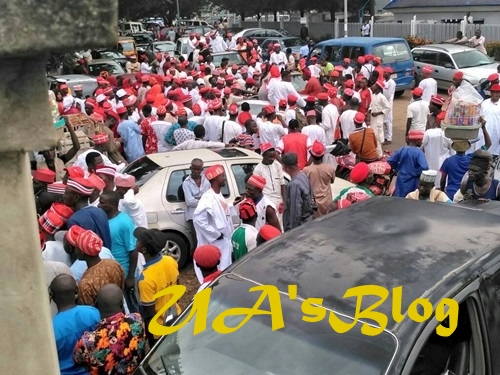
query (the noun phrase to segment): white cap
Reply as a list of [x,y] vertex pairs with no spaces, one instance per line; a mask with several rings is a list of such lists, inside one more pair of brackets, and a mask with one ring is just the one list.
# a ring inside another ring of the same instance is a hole
[[187,77],[187,73],[185,72],[180,72],[179,75],[179,79],[186,79]]
[[121,98],[127,95],[127,92],[123,89],[121,89],[116,92],[116,96],[119,98]]
[[437,171],[435,170],[427,170],[422,172],[420,177],[420,181],[425,182],[430,182],[434,183],[436,179],[437,175]]
[[196,82],[197,82],[198,85],[205,85],[205,83],[204,79],[200,78],[198,78]]
[[103,94],[99,94],[96,99],[97,102],[99,103],[105,100],[106,100],[106,96]]

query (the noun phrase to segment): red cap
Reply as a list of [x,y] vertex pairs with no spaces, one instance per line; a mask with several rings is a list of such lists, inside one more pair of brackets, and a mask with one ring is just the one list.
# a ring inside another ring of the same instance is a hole
[[324,155],[326,148],[322,143],[316,140],[315,140],[310,150],[310,152],[313,156],[317,157],[321,157]]
[[346,95],[350,97],[352,97],[354,94],[354,90],[353,90],[350,88],[346,88],[344,91],[344,95]]
[[65,235],[66,240],[71,244],[69,245],[76,246],[77,244],[77,240],[80,234],[84,232],[86,230],[80,226],[74,225],[69,228],[69,229]]
[[354,122],[360,124],[362,124],[365,120],[365,115],[363,113],[359,112],[357,112],[354,117]]
[[231,115],[237,115],[238,113],[238,104],[234,103],[233,103],[229,106],[228,111],[228,113]]
[[493,84],[490,88],[490,92],[500,92],[500,84]]
[[66,187],[66,185],[61,182],[57,182],[47,185],[47,192],[50,193],[60,195],[64,195]]
[[444,98],[442,96],[436,95],[432,95],[431,98],[431,103],[433,103],[439,106],[442,106],[444,103]]
[[351,79],[349,79],[345,81],[345,87],[352,88],[354,88],[354,81]]
[[295,95],[291,94],[290,93],[287,97],[287,101],[290,103],[296,103],[298,99]]
[[275,107],[271,105],[266,105],[268,106],[263,107],[263,111],[268,115],[275,113]]
[[48,210],[52,211],[58,215],[65,222],[73,215],[74,211],[73,209],[63,203],[55,202],[55,204],[54,202]]
[[261,143],[259,149],[260,147],[261,153],[261,154],[265,153],[267,151],[272,149],[273,150],[275,149],[273,145],[272,147],[272,144],[268,142],[264,143]]
[[206,268],[211,268],[216,267],[219,262],[221,258],[221,251],[216,246],[212,245],[204,245],[196,248],[196,249],[193,255],[194,260],[199,267]]
[[306,98],[306,102],[314,102],[312,103],[316,102],[316,98],[313,96],[309,96]]
[[97,234],[90,230],[86,230],[79,234],[77,238],[76,245],[80,250],[83,253],[90,256],[98,256],[103,246],[103,242],[101,238]]
[[412,94],[416,96],[422,96],[423,93],[423,89],[419,87],[416,87],[416,88],[412,90]]
[[229,95],[231,92],[231,88],[227,87],[226,86],[223,90],[223,92],[225,95]]
[[131,188],[135,187],[136,181],[134,176],[132,175],[126,175],[120,174],[122,175],[116,175],[114,180],[116,187]]
[[263,190],[266,184],[266,179],[263,177],[258,175],[252,174],[248,180],[247,182],[253,185],[258,188],[258,189]]
[[257,82],[253,79],[254,78],[249,77],[245,80],[246,84],[253,85]]
[[491,82],[496,81],[494,80],[499,80],[499,75],[498,73],[494,73],[488,76],[488,81]]
[[56,173],[51,170],[47,168],[44,168],[36,170],[33,173],[33,179],[49,184],[54,183],[56,178]]
[[358,162],[351,171],[350,176],[350,181],[353,183],[357,184],[363,182],[368,176],[370,172],[370,170],[368,166],[365,162]]
[[259,231],[259,235],[266,241],[272,240],[273,239],[279,237],[282,233],[280,230],[273,226],[268,224],[265,224],[265,225],[261,227]]
[[378,81],[374,84],[377,85],[382,91],[384,88],[384,84],[380,81]]
[[278,105],[280,107],[286,107],[287,105],[287,100],[285,99],[280,99]]
[[210,181],[224,173],[224,169],[222,165],[217,165],[219,164],[208,167],[205,172],[205,174],[206,178]]
[[221,100],[217,99],[215,99],[210,103],[209,108],[211,108],[213,110],[217,110],[221,108],[222,107],[222,103]]
[[247,198],[241,202],[238,206],[239,213],[239,217],[243,220],[247,220],[253,218],[256,214],[256,208],[254,203],[252,199],[248,198]]
[[420,131],[412,130],[408,132],[408,140],[412,141],[422,141],[424,136],[424,132]]
[[348,64],[350,64],[351,60],[348,58],[344,58],[343,61],[344,62]]
[[80,178],[69,178],[67,182],[67,188],[81,195],[87,196],[91,195],[95,187],[88,179]]
[[64,168],[64,169],[67,173],[68,177],[73,178],[84,178],[85,174],[84,170],[81,167],[77,166],[72,166],[68,168]]
[[367,54],[364,56],[365,62],[368,62],[374,59],[374,56],[370,54]]
[[319,93],[317,96],[318,99],[321,100],[328,100],[329,98],[328,93]]
[[92,175],[89,175],[88,179],[93,185],[96,189],[102,192],[104,189],[106,185],[106,183],[100,177],[95,174],[90,174]]
[[126,107],[122,106],[123,107],[118,107],[116,111],[117,114],[119,115],[127,113],[128,111]]
[[428,65],[426,65],[422,68],[422,72],[425,73],[429,74],[432,73],[432,67]]
[[[246,111],[242,111],[238,116],[237,120],[241,126],[244,126],[246,122],[247,121],[252,119],[252,116],[250,112]],[[262,143],[261,145],[261,151],[262,149]]]
[[332,77],[336,77],[337,79],[340,75],[340,72],[336,70],[332,70],[330,73],[331,78]]
[[96,167],[96,174],[99,175],[105,175],[114,178],[116,174],[116,169],[112,166],[104,165],[100,165]]
[[140,78],[142,83],[148,83],[150,79],[150,76],[146,74],[146,75],[141,76],[141,78]]
[[381,58],[377,56],[373,57],[373,62],[375,62],[379,64],[381,64]]
[[393,72],[393,71],[392,67],[388,66],[387,66],[383,68],[384,72],[387,73],[392,74]]
[[364,64],[365,62],[365,58],[362,56],[360,56],[357,58],[357,62],[361,64]]
[[317,110],[313,109],[306,112],[306,117],[316,117],[317,113],[316,115],[316,111]]
[[186,116],[187,114],[187,112],[185,108],[183,107],[179,107],[181,108],[178,108],[177,112],[177,116]]
[[109,139],[109,137],[107,134],[103,133],[98,133],[100,134],[95,134],[92,138],[94,144],[96,145],[100,145],[108,143]]
[[459,71],[458,71],[456,72],[455,72],[452,78],[452,79],[456,79],[458,80],[463,79],[463,74],[464,76],[463,72]]
[[64,225],[64,222],[62,218],[56,213],[50,210],[47,210],[38,220],[39,224],[43,230],[47,232],[47,233],[54,234]]

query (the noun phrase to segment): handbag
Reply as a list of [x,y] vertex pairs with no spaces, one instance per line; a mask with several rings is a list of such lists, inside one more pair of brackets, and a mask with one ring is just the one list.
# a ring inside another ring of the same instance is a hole
[[366,133],[366,128],[363,129],[363,134],[362,141],[359,153],[356,154],[356,164],[362,161],[359,155],[360,154],[362,153],[365,139]]

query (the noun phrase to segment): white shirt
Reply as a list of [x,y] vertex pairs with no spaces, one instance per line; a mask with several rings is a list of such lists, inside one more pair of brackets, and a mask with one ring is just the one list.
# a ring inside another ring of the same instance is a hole
[[[225,120],[221,126],[220,130],[217,137],[218,139],[222,139],[223,144],[228,144],[230,140],[231,140],[235,138],[243,132],[243,127],[237,123],[233,121],[229,120]],[[224,134],[222,134],[222,129],[224,129]]]
[[218,137],[221,131],[222,126],[222,122],[226,119],[218,115],[208,115],[205,119],[203,125],[205,128],[206,133],[205,137],[205,141],[206,140],[214,142],[218,142],[219,138]]
[[429,102],[430,102],[432,94],[433,95],[437,95],[437,84],[436,80],[430,77],[424,79],[420,82],[419,87],[422,88],[423,92],[422,96],[422,100]]
[[395,92],[396,84],[394,80],[390,78],[390,79],[384,82],[384,88],[383,93],[387,100],[390,102],[391,106],[392,106],[394,100],[394,96]]
[[150,65],[146,62],[142,62],[141,65],[141,69],[140,67],[141,73],[146,73],[146,74],[150,73],[152,69]]
[[[211,188],[201,196],[196,209],[193,214],[193,224],[195,229],[197,240],[197,245],[200,246],[209,244],[217,246],[221,252],[221,257],[218,269],[223,270],[231,265],[232,244],[231,239],[233,228],[231,213],[231,207],[226,201],[222,194],[216,192]],[[200,283],[203,284],[203,277],[198,266],[194,263],[195,272]],[[222,234],[223,238],[219,239]]]
[[[285,112],[285,121],[288,126],[291,119],[292,120],[296,119],[296,107],[294,108],[288,108]],[[303,114],[304,114],[304,111],[302,109],[298,108],[299,111]]]
[[73,264],[72,263],[70,255],[65,252],[64,248],[63,243],[58,241],[46,241],[45,246],[42,252],[42,257],[44,261],[59,262],[64,264],[69,267]]
[[255,228],[260,231],[260,228],[266,224],[266,211],[268,206],[271,206],[276,212],[276,207],[274,203],[264,195],[263,195],[261,199],[256,205],[257,221],[256,219]]
[[125,194],[123,199],[120,200],[118,209],[121,212],[127,213],[132,219],[137,227],[148,228],[148,224],[146,212],[143,202],[137,198],[133,190],[129,189]]
[[362,32],[363,36],[370,35],[371,25],[369,23],[362,25]]
[[[492,144],[488,151],[494,155],[500,155],[500,102],[493,103],[491,99],[487,99],[482,102],[481,107],[481,115],[485,119],[486,123],[486,128],[490,136]],[[482,130],[480,133],[482,134]]]
[[226,48],[231,50],[236,48],[236,40],[232,38],[231,40],[227,39],[225,42],[227,46],[228,47]]
[[369,79],[374,69],[373,65],[369,63],[367,63],[362,66],[360,71],[366,79]]
[[313,124],[303,127],[301,133],[307,135],[313,144],[316,140],[320,142],[326,146],[327,145],[325,132],[322,127],[316,124]]
[[268,87],[268,98],[271,103],[276,107],[281,99],[286,99],[289,94],[296,96],[298,98],[297,103],[298,107],[303,107],[306,105],[305,101],[293,86],[291,82],[282,81],[274,79],[272,79]]
[[[452,155],[454,153],[451,147],[452,141],[444,136],[444,131],[440,128],[435,128],[433,129],[429,129],[425,131],[424,136],[422,143],[422,146],[424,150],[425,156],[429,166],[429,169],[439,171],[445,159]],[[436,183],[438,186],[440,182],[440,178],[436,178]]]
[[410,103],[407,108],[407,118],[411,118],[412,122],[409,130],[413,130],[425,132],[426,128],[427,118],[430,112],[429,109],[429,102],[421,100],[417,100]]
[[183,181],[182,186],[185,198],[187,208],[185,216],[186,220],[193,220],[193,214],[197,207],[199,201],[204,193],[209,190],[211,186],[210,183],[202,173],[201,178],[200,186],[197,185],[190,175]]
[[344,77],[348,74],[350,74],[352,77],[353,68],[350,66],[346,67],[348,68],[344,68],[343,72],[342,70],[342,74]]
[[319,65],[318,67],[318,64],[311,64],[313,65],[309,65],[309,69],[311,73],[311,77],[319,78],[321,73],[321,69]]
[[223,148],[225,147],[225,143],[221,142],[216,142],[194,139],[189,139],[191,140],[187,140],[176,146],[172,149],[173,151],[188,150],[195,149],[218,148]]
[[281,193],[281,186],[285,184],[282,165],[276,160],[270,165],[264,165],[261,161],[255,168],[253,172],[255,174],[265,178],[266,180],[266,184],[263,190],[263,194],[273,202],[277,206],[281,203],[283,203],[283,199]]
[[217,52],[223,52],[227,50],[227,46],[225,42],[222,37],[218,36],[216,36],[215,39],[211,39],[210,37],[210,45],[212,49],[212,52],[216,53]]
[[269,58],[269,61],[270,65],[275,64],[282,68],[286,67],[287,62],[287,58],[285,53],[282,51],[278,52],[280,53],[272,53]]
[[275,148],[282,137],[287,134],[286,130],[283,126],[266,121],[265,122],[261,119],[257,117],[256,121],[259,129],[259,133],[260,143],[270,143]]
[[479,38],[475,38],[477,37],[475,36],[470,39],[469,38],[469,43],[473,43],[473,47],[484,54],[487,54],[487,52],[484,46],[485,41],[485,37],[481,35]]
[[171,127],[172,123],[164,121],[157,120],[152,122],[151,125],[157,137],[158,141],[158,152],[164,152],[172,150],[172,145],[165,141],[165,137],[168,131]]
[[197,41],[196,38],[193,38],[188,40],[186,49],[186,53],[188,56],[196,49],[195,42]]
[[118,166],[110,161],[108,157],[100,152],[95,150],[96,149],[90,149],[85,151],[77,157],[76,161],[72,165],[80,167],[84,170],[85,174],[85,178],[87,178],[89,174],[88,173],[88,168],[86,162],[86,157],[90,152],[94,152],[99,153],[103,160],[103,163],[107,166],[111,166],[117,170],[119,172],[120,172],[127,166],[123,163]]
[[383,126],[384,115],[390,112],[391,106],[389,102],[381,92],[377,94],[372,94],[371,100],[370,107],[372,113],[381,112],[383,113],[383,115],[375,116],[371,116],[371,120],[370,127],[379,126]]
[[326,138],[327,145],[333,144],[335,131],[338,123],[339,117],[339,112],[337,107],[333,104],[329,103],[323,108],[322,115],[322,123],[319,125],[324,129]]
[[340,121],[342,132],[342,134],[343,138],[348,139],[350,134],[355,130],[354,118],[357,112],[357,111],[351,109],[347,109],[349,110],[344,111],[340,117]]

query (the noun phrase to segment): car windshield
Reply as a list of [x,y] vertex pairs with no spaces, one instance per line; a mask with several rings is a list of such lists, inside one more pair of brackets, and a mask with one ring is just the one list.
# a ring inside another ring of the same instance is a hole
[[101,58],[109,59],[122,58],[126,58],[121,52],[111,51],[99,51]]
[[452,55],[458,69],[474,67],[491,64],[495,62],[490,58],[490,57],[476,50],[469,50],[467,51],[459,52]]
[[293,74],[292,76],[292,80],[291,82],[296,91],[302,91],[305,87],[306,83],[303,78],[301,74]]
[[159,171],[161,170],[161,167],[150,159],[149,157],[145,156],[130,164],[125,168],[124,173],[129,174],[134,176],[136,180],[136,185],[140,187],[143,185]]
[[157,43],[159,44],[154,44],[154,51],[157,52],[171,52],[175,51],[175,44],[169,43]]
[[302,45],[302,41],[298,38],[292,38],[288,39],[283,39],[284,46],[288,48],[289,47],[301,46]]
[[[206,374],[229,375],[293,375],[334,373],[338,375],[365,374],[384,374],[391,361],[396,349],[396,340],[392,335],[384,331],[380,335],[372,337],[363,335],[360,331],[362,324],[359,323],[347,333],[339,334],[332,329],[327,318],[316,324],[303,321],[304,314],[301,309],[301,301],[293,301],[285,294],[280,297],[285,327],[274,332],[271,328],[271,318],[266,315],[255,315],[237,331],[225,335],[217,333],[211,328],[214,320],[218,315],[231,308],[255,306],[261,292],[249,292],[249,288],[257,285],[234,275],[228,275],[218,280],[211,294],[206,323],[207,330],[193,336],[195,318],[191,319],[182,329],[163,338],[143,364],[146,374],[187,374],[191,375]],[[236,327],[243,321],[243,315],[229,315],[224,320],[225,327]],[[259,308],[269,312],[268,299]],[[188,307],[178,324],[186,318],[190,310]]]
[[100,74],[102,71],[106,71],[110,74],[113,75],[125,73],[125,72],[118,64],[104,63],[97,63],[93,64],[89,64],[89,70],[91,74],[95,76]]
[[249,111],[251,115],[255,116],[259,115],[262,111],[263,107],[268,105],[272,103],[266,101],[262,102],[252,102],[243,100],[243,101],[238,102],[239,107],[241,107],[242,103],[246,102],[248,103],[250,107],[250,111]]
[[381,58],[383,63],[386,64],[394,63],[399,61],[403,61],[412,59],[410,50],[407,44],[403,42],[395,42],[393,43],[388,43],[381,45],[375,46],[373,49],[373,55],[377,56]]
[[220,67],[223,58],[227,58],[228,60],[228,66],[232,66],[234,64],[241,65],[245,64],[243,59],[239,53],[235,52],[236,53],[226,53],[218,55],[212,55],[213,57],[213,63],[216,67]]

